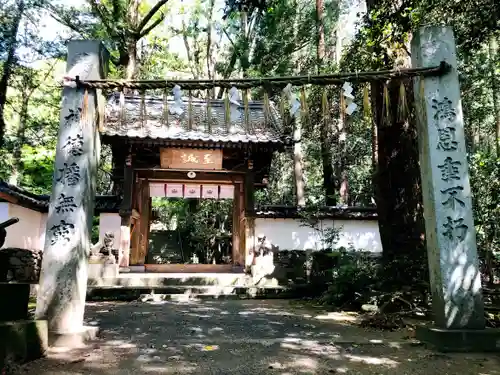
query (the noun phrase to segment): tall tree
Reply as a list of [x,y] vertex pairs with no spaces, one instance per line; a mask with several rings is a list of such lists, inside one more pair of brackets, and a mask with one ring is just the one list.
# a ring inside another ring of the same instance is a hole
[[[322,162],[323,174],[323,185],[325,196],[325,204],[328,206],[332,206],[336,204],[335,193],[335,188],[336,186],[334,176],[332,150],[332,123],[329,119],[329,113],[323,113],[322,115],[328,117],[320,122],[321,135],[320,138]],[[318,75],[323,72],[323,66],[326,62],[325,30],[324,15],[324,0],[316,0],[316,51],[316,63]]]
[[4,117],[5,106],[7,99],[7,91],[10,78],[15,65],[16,58],[17,40],[18,31],[25,8],[25,0],[17,0],[11,12],[12,16],[10,26],[7,26],[7,34],[5,35],[6,41],[5,46],[7,53],[7,55],[3,64],[0,79],[0,147],[3,143],[6,125]]
[[88,9],[83,9],[75,7],[59,6],[50,3],[46,5],[52,17],[78,34],[87,37],[102,38],[112,49],[111,62],[117,67],[123,67],[125,71],[125,79],[134,79],[138,72],[138,42],[146,36],[166,18],[166,5],[169,0],[158,0],[154,6],[143,13],[143,9],[147,6],[144,0],[87,0]]

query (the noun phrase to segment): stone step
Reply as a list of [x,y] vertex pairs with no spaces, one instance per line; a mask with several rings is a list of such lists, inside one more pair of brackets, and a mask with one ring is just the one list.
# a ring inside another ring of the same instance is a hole
[[135,288],[115,286],[105,287],[89,287],[87,293],[87,300],[109,299],[132,300],[138,299],[146,301],[179,300],[198,299],[219,299],[262,298],[284,298],[293,296],[294,288],[279,286],[267,286],[257,287],[241,285],[237,285],[228,287],[189,285],[180,285],[176,286],[172,286],[152,288]]
[[160,288],[172,286],[206,286],[233,287],[239,285],[247,286],[251,277],[244,273],[148,273],[121,273],[117,276],[113,277],[89,278],[88,287],[112,288],[116,287],[125,288]]

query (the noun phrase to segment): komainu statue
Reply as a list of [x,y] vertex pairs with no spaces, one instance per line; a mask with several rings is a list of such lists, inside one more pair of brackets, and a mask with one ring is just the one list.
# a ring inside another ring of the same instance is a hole
[[102,241],[100,241],[91,247],[91,253],[90,257],[95,260],[98,259],[105,260],[105,263],[110,264],[118,264],[118,249],[113,248],[114,242],[114,234],[111,232],[106,232]]

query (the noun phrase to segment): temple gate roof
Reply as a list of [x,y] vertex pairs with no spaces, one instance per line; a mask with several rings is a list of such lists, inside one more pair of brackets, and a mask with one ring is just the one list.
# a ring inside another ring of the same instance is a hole
[[[172,98],[168,98],[166,108],[164,104],[165,100],[161,97],[146,96],[142,98],[138,95],[125,95],[123,109],[123,117],[119,93],[115,93],[108,98],[105,109],[106,117],[104,128],[100,130],[102,135],[108,137],[121,137],[141,139],[208,142],[225,143],[240,143],[279,144],[288,143],[288,139],[283,134],[280,117],[275,108],[271,104],[267,113],[263,101],[250,101],[248,107],[248,120],[245,122],[245,111],[242,104],[239,108],[233,121],[226,122],[226,109],[224,99],[213,99],[209,101],[210,115],[207,114],[207,100],[192,98],[190,102],[187,98],[183,98],[182,105],[182,114],[171,113],[176,104]],[[188,109],[191,102],[191,111]]]

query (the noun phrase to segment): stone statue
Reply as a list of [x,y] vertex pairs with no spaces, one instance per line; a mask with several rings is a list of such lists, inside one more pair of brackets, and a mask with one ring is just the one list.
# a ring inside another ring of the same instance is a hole
[[273,274],[274,270],[275,270],[273,246],[271,242],[267,238],[264,234],[259,234],[257,237],[257,244],[254,250],[254,254],[251,268],[251,272],[253,280],[253,285],[258,285]]
[[267,238],[264,234],[259,234],[257,237],[257,245],[255,249],[254,250],[254,255],[257,256],[264,256],[269,255],[272,251],[273,247],[272,244]]
[[91,247],[91,259],[98,259],[105,260],[106,263],[110,264],[114,264],[118,262],[118,250],[113,248],[114,242],[114,234],[111,232],[106,232],[103,241],[100,241]]

